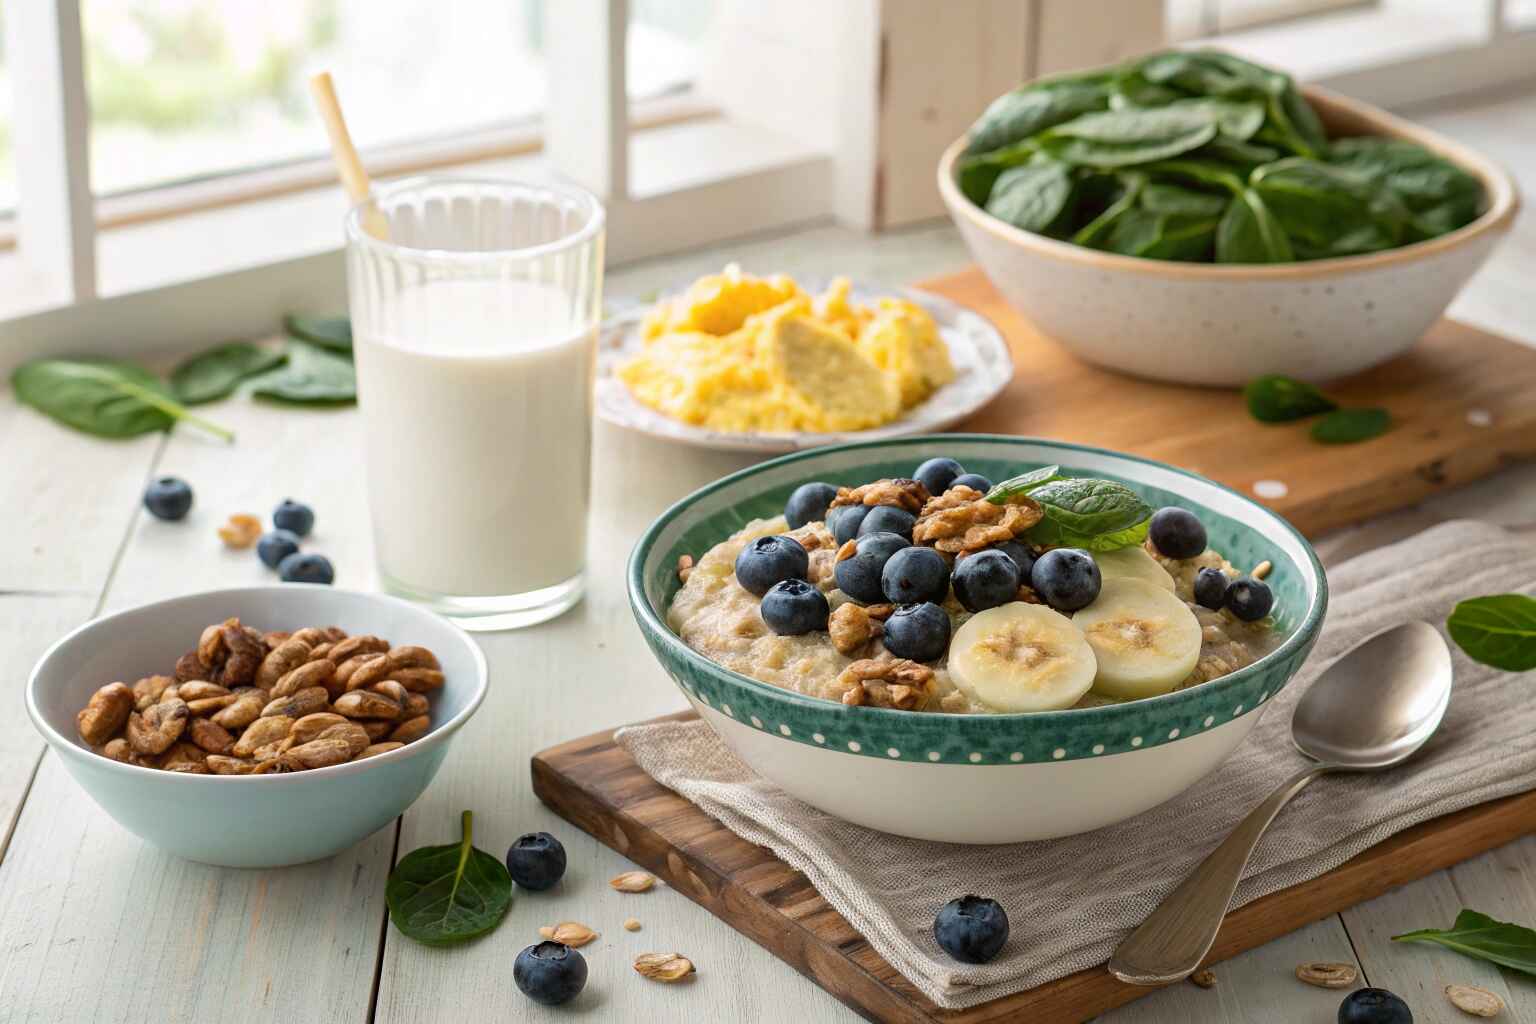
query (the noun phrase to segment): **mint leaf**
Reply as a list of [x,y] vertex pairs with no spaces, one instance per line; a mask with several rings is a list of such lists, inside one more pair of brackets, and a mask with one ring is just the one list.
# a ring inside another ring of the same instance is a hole
[[1287,422],[1338,409],[1337,405],[1312,384],[1281,375],[1265,375],[1252,380],[1244,389],[1244,395],[1250,412],[1258,421],[1270,423]]
[[1059,465],[1049,465],[1014,477],[995,485],[984,498],[994,504],[1004,504],[1008,497],[1024,494],[1044,484],[1062,479]]
[[1327,414],[1313,425],[1310,432],[1313,439],[1324,444],[1344,444],[1361,442],[1381,435],[1391,428],[1391,418],[1387,410],[1380,408],[1352,408],[1336,410]]
[[1454,642],[1470,657],[1484,664],[1510,671],[1528,671],[1536,668],[1536,599],[1522,594],[1511,593],[1473,598],[1459,602],[1447,619],[1447,629]]
[[1502,922],[1470,909],[1462,909],[1451,929],[1424,929],[1394,936],[1391,941],[1435,943],[1472,958],[1488,961],[1521,972],[1536,976],[1536,931],[1523,926]]
[[1150,517],[1153,510],[1130,488],[1118,482],[1099,478],[1070,478],[1047,483],[1031,491],[1029,496],[1042,506],[1045,517],[1025,534],[1027,539],[1036,545],[1087,547],[1091,548],[1097,538],[1106,537],[1101,543],[1112,545],[1107,550],[1125,546],[1121,539],[1109,537],[1133,529]]
[[454,844],[421,848],[403,856],[387,879],[385,896],[391,920],[407,936],[429,946],[446,946],[466,941],[493,930],[507,914],[513,899],[511,875],[500,860],[472,845],[472,813],[467,810],[462,813],[462,839]]

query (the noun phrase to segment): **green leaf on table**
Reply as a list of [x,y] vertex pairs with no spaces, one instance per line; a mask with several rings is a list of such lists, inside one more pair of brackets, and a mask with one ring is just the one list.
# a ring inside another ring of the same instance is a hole
[[1511,593],[1473,598],[1459,602],[1447,619],[1447,629],[1453,641],[1473,660],[1508,671],[1522,672],[1536,669],[1536,599],[1523,594]]
[[1381,408],[1345,408],[1329,412],[1313,425],[1310,432],[1313,439],[1323,444],[1347,444],[1360,442],[1377,437],[1389,430],[1392,422],[1388,410]]
[[170,378],[171,392],[185,405],[195,405],[213,401],[230,395],[242,380],[281,365],[287,358],[282,352],[263,348],[247,342],[231,342],[186,359],[173,370]]
[[1134,538],[1137,530],[1144,539],[1146,522],[1154,511],[1133,490],[1117,481],[1095,478],[1069,478],[1050,482],[1030,490],[1029,496],[1041,505],[1045,517],[1026,532],[1026,538],[1036,545],[1085,547],[1091,550],[1111,550],[1138,542]]
[[1067,166],[1050,160],[1044,160],[1012,168],[1002,173],[996,180],[986,205],[987,212],[1020,229],[1037,233],[1044,232],[1062,214],[1072,194],[1072,180]]
[[1059,465],[1048,465],[1005,480],[997,484],[985,495],[985,499],[994,504],[1004,504],[1007,498],[1026,493],[1047,483],[1062,479]]
[[430,947],[458,944],[491,931],[503,920],[512,902],[512,879],[502,861],[472,845],[472,813],[466,809],[462,814],[462,839],[454,844],[421,848],[402,857],[388,877],[385,894],[391,920],[403,934]]
[[1450,929],[1422,929],[1391,937],[1392,941],[1434,943],[1472,958],[1488,961],[1527,974],[1536,975],[1536,931],[1523,926],[1499,921],[1474,910],[1462,909]]
[[355,402],[357,393],[355,371],[352,360],[306,343],[295,341],[288,346],[288,360],[286,364],[249,381],[251,393],[260,398],[294,404],[317,405],[335,405]]
[[350,353],[353,346],[351,325],[349,317],[319,317],[289,314],[284,317],[284,329],[289,335],[333,351]]
[[1281,375],[1266,375],[1254,379],[1244,388],[1244,396],[1251,415],[1260,422],[1273,423],[1288,422],[1335,410],[1339,406],[1312,384]]
[[23,364],[12,373],[11,382],[17,399],[75,429],[101,437],[125,438],[168,429],[175,423],[183,420],[230,442],[235,434],[190,412],[174,399],[160,377],[132,363],[100,359],[42,359]]

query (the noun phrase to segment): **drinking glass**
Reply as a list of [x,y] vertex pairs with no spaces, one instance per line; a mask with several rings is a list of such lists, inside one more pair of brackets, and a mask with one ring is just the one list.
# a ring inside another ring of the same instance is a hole
[[471,629],[509,629],[545,621],[573,606],[582,596],[588,514],[593,379],[601,300],[605,213],[594,197],[578,189],[495,180],[429,176],[386,187],[352,210],[346,220],[348,281],[359,397],[365,432],[367,491],[380,573],[386,590],[428,605]]

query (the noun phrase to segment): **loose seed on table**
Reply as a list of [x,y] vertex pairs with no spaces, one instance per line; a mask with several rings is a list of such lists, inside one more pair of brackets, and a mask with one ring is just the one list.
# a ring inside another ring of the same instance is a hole
[[1485,989],[1473,986],[1452,984],[1445,987],[1444,992],[1451,1003],[1464,1012],[1477,1017],[1490,1018],[1500,1015],[1505,1006],[1504,1001],[1497,994]]
[[1305,983],[1318,987],[1333,989],[1345,988],[1354,985],[1358,977],[1358,970],[1354,964],[1338,962],[1305,962],[1296,966],[1295,973],[1297,978]]
[[1217,984],[1217,977],[1214,972],[1209,967],[1195,971],[1189,978],[1190,982],[1198,987],[1206,989],[1214,988]]
[[668,983],[678,981],[695,973],[695,966],[690,960],[675,952],[669,953],[652,953],[642,954],[634,960],[634,969],[643,976],[650,979]]
[[220,526],[217,531],[219,536],[226,546],[236,549],[245,549],[253,545],[262,533],[262,523],[258,517],[247,514],[232,514],[224,525]]
[[635,918],[631,917],[625,919],[622,925],[625,930],[633,932],[641,929],[641,922]]
[[647,872],[639,871],[629,871],[621,874],[610,880],[611,887],[619,891],[629,893],[638,893],[646,891],[653,887],[656,881],[655,877]]
[[598,933],[579,923],[569,921],[560,923],[550,929],[548,935],[544,935],[545,929],[540,929],[541,936],[574,948],[578,948],[587,945],[598,937]]

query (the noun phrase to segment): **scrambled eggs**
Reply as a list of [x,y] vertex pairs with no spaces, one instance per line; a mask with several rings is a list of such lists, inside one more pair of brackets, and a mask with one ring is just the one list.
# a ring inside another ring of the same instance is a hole
[[954,378],[956,373],[931,315],[906,299],[882,298],[872,307],[851,302],[848,279],[836,279],[822,295],[813,298],[788,276],[755,277],[732,265],[721,273],[700,278],[682,296],[659,302],[642,323],[643,352],[618,370],[618,375],[638,400],[671,417],[696,425],[729,432],[851,431],[886,424]]

